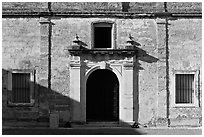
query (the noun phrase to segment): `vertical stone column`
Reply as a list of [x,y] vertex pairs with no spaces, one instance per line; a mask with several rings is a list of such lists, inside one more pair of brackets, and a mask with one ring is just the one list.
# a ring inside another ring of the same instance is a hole
[[80,57],[73,56],[73,58],[78,58],[78,60],[75,60],[70,63],[71,68],[70,69],[70,86],[71,86],[70,88],[71,92],[70,96],[71,100],[72,104],[71,102],[71,114],[72,112],[71,116],[72,122],[82,122],[83,120],[82,114],[81,97],[81,68]]
[[49,18],[45,18],[41,17],[40,20],[40,33],[41,37],[40,42],[40,65],[38,73],[40,89],[39,88],[40,94],[40,108],[43,109],[44,114],[46,111],[47,113],[54,109],[54,105],[50,100],[51,97],[53,97],[51,94],[51,56],[51,40],[52,24]]
[[168,117],[167,102],[168,104],[167,95],[167,81],[168,83],[167,74],[167,59],[166,46],[167,42],[166,33],[166,20],[164,19],[157,19],[157,23],[158,41],[158,59],[159,59],[157,64],[158,68],[158,101],[157,116],[158,118],[162,118],[166,119],[165,124],[167,124],[167,120],[166,118]]
[[133,70],[134,64],[132,63],[127,63],[123,64],[123,70],[124,88],[121,93],[121,102],[122,100],[121,106],[122,104],[121,108],[122,110],[120,118],[123,122],[133,122]]
[[48,44],[49,27],[49,23],[47,18],[40,18],[40,36],[41,34],[40,41],[40,65],[38,73],[39,81],[39,105],[43,113],[41,113],[47,117],[49,116],[49,111],[50,113],[49,107],[48,92],[49,94],[48,85],[48,56],[47,58],[48,53],[48,49],[49,43]]
[[42,18],[41,16],[40,21],[40,33],[41,37],[40,42],[40,69],[39,73],[40,81],[40,85],[46,88],[48,88],[48,53],[49,41],[48,43],[49,39],[49,22],[47,18]]

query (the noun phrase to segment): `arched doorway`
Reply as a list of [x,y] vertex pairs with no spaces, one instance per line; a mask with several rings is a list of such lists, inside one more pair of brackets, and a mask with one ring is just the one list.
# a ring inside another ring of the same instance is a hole
[[119,82],[117,77],[113,71],[106,69],[97,69],[89,75],[86,85],[86,119],[88,122],[93,121],[97,122],[104,121],[118,121],[119,119]]

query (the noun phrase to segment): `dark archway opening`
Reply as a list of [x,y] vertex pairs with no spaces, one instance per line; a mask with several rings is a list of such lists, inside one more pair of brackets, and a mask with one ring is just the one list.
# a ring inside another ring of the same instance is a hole
[[86,116],[87,122],[94,122],[115,121],[119,121],[119,82],[117,77],[112,71],[105,69],[98,69],[91,73],[87,80],[86,87]]

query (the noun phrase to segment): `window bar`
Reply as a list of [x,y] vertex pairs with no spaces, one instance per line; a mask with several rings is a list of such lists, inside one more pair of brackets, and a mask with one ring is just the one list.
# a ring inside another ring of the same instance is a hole
[[182,91],[181,89],[181,103],[185,102],[184,101],[183,99],[184,89],[184,81],[182,81],[183,77],[183,75],[180,75],[181,87]]
[[183,82],[183,103],[186,103],[186,75],[185,74],[181,76],[183,76],[183,80],[182,78]]
[[26,83],[27,75],[26,73],[23,78],[24,83],[24,87],[22,91],[23,91],[22,102],[26,103],[26,93],[27,95],[26,91],[27,81]]
[[21,77],[19,74],[19,78],[21,81],[21,86],[19,90],[20,95],[19,93],[19,98],[18,102],[21,103],[23,103],[23,101],[22,97],[24,93],[23,93],[24,79],[24,75],[22,73]]
[[16,98],[15,103],[18,103],[19,93],[18,94],[19,91],[18,84],[20,84],[20,79],[19,81],[17,75],[15,75],[16,84],[15,87],[15,94]]
[[16,99],[15,92],[15,87],[16,83],[15,78],[16,77],[12,76],[12,102],[15,102],[15,97]]
[[182,102],[181,101],[181,89],[182,91],[181,86],[181,77],[182,76],[178,75],[178,79],[179,85],[178,83],[179,88],[178,92],[179,98],[178,103]]
[[27,102],[27,91],[28,93],[27,88],[27,81],[28,83],[27,78],[28,78],[28,74],[26,74],[24,79],[25,83],[24,94],[25,94],[24,97],[24,102],[28,103]]
[[189,100],[191,104],[192,102],[192,91],[193,87],[192,89],[193,84],[192,86],[193,82],[193,74],[190,78],[190,84],[189,89],[190,87],[189,92]]
[[188,79],[189,75],[185,75],[185,95],[186,93],[185,98],[185,103],[189,103],[188,97],[187,96],[189,87],[187,86],[189,86],[188,83],[189,80]]
[[188,99],[189,89],[189,75],[186,75],[186,103],[189,103],[189,97]]
[[20,90],[21,86],[21,79],[18,75],[16,76],[17,82],[17,92],[18,90],[17,94],[17,98],[16,103],[19,103],[20,94],[21,94]]
[[24,77],[24,81],[25,85],[24,83],[25,88],[24,86],[23,92],[24,94],[22,99],[24,99],[22,101],[26,103],[27,98],[26,100],[27,96],[27,92],[26,94],[27,86],[27,74],[25,74]]
[[185,75],[181,75],[182,77],[181,82],[182,80],[182,97],[181,95],[182,99],[182,103],[186,102],[185,101],[184,96],[185,98],[185,93],[184,95],[185,91]]
[[182,99],[183,97],[183,103],[186,103],[186,88],[187,90],[186,85],[186,75],[185,74],[181,76],[184,78],[182,78],[183,84],[183,94]]
[[19,89],[18,85],[20,84],[20,79],[19,81],[17,76],[15,76],[16,83],[15,90],[16,88],[15,92],[16,98],[15,102],[18,103],[19,94],[18,91],[19,93]]
[[14,95],[13,91],[14,87],[13,89],[14,84],[14,80],[13,79],[14,79],[12,75],[12,85],[11,96],[11,102],[14,102],[14,100],[13,96],[14,98],[13,93]]
[[192,84],[193,80],[193,74],[190,78],[190,82],[189,91],[189,100],[191,104],[192,102],[192,86],[193,82]]
[[192,103],[192,98],[193,88],[193,84],[194,76],[192,74],[190,78],[191,79],[190,82],[190,94],[189,92],[190,98],[190,103]]
[[20,87],[19,83],[20,85],[20,80],[17,79],[17,75],[15,73],[15,95],[16,99],[15,97],[15,103],[17,103],[18,97],[18,93],[19,95],[18,90],[19,85]]
[[176,100],[176,104],[178,101],[178,97],[179,99],[178,92],[178,75],[176,75],[176,84],[175,82],[176,86],[176,95],[175,93]]
[[186,86],[187,84],[186,89],[186,103],[189,103],[189,97],[188,99],[189,89],[189,75],[186,75],[187,79],[186,77]]
[[19,90],[18,94],[19,92],[19,97],[17,101],[19,102],[17,103],[22,103],[23,89],[24,82],[23,79],[24,75],[18,75],[18,79],[20,79],[20,87],[18,88]]
[[186,92],[187,86],[186,88],[187,84],[186,81],[187,83],[186,75],[184,73],[183,78],[184,83],[183,90],[184,88],[183,95],[183,103],[187,103],[186,96]]
[[176,75],[176,95],[175,93],[176,99],[176,104],[178,102],[179,98],[179,94],[178,93],[179,89],[178,84],[179,86],[178,81],[179,83],[178,79],[178,75]]
[[187,98],[187,103],[190,103],[189,95],[190,91],[190,75],[187,75],[187,93],[186,100]]
[[23,76],[23,80],[24,86],[22,92],[23,94],[21,98],[21,100],[24,104],[26,101],[26,85],[27,87],[26,82],[27,74],[24,74]]
[[24,83],[23,78],[25,76],[22,75],[21,77],[19,74],[20,84],[21,85],[19,89],[19,94],[18,103],[22,103],[21,99],[23,94],[23,87]]
[[189,86],[188,89],[189,87],[188,93],[189,97],[188,95],[188,102],[191,103],[191,96],[190,98],[191,94],[191,87],[192,89],[191,85],[192,87],[191,83],[192,79],[191,80],[191,75],[189,75],[189,79],[188,84],[189,82]]
[[21,76],[22,75],[18,75],[19,80],[20,78],[20,83],[19,94],[18,103],[22,103],[22,100],[21,100],[23,93],[22,91],[24,82],[23,79],[23,75]]
[[179,96],[180,100],[179,98],[179,103],[182,102],[182,86],[181,75],[179,75],[179,84],[180,82],[179,86],[180,90],[179,91]]
[[26,95],[26,102],[29,103],[30,99],[30,74],[28,74],[27,81]]
[[15,80],[13,75],[12,78],[12,93],[11,94],[12,98],[12,102],[14,102],[15,99],[14,96],[15,98],[14,94],[14,90]]
[[187,85],[185,83],[186,81],[185,77],[186,79],[185,75],[182,75],[182,79],[181,79],[183,82],[182,89],[183,87],[182,98],[182,103],[185,103],[186,102],[185,98],[185,94],[186,88],[185,86]]

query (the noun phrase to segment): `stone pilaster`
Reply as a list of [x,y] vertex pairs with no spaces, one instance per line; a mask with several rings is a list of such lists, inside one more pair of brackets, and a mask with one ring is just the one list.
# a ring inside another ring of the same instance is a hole
[[48,51],[49,43],[48,44],[49,36],[49,23],[47,19],[45,18],[40,18],[40,36],[41,34],[40,41],[40,69],[39,73],[40,81],[40,85],[44,87],[48,88],[48,53],[49,49]]
[[[43,108],[43,111],[47,111],[48,112],[54,109],[54,105],[49,101],[54,98],[54,95],[51,95],[51,58],[50,54],[51,56],[51,31],[52,27],[51,26],[50,27],[51,23],[49,20],[49,18],[45,18],[41,17],[40,20],[40,58],[40,65],[38,74],[39,78],[39,86],[40,102],[40,107]],[[43,102],[45,103],[42,103]]]
[[121,92],[121,101],[122,103],[121,110],[122,108],[121,113],[120,119],[125,122],[133,122],[133,83],[134,85],[133,80],[133,70],[134,64],[131,62],[125,62],[123,65],[123,77],[124,81],[123,82],[124,86],[124,90],[122,91]]
[[85,103],[84,96],[85,98],[84,91],[84,86],[81,85],[85,82],[84,81],[82,74],[81,74],[83,70],[82,68],[83,66],[83,62],[81,65],[80,57],[78,56],[72,56],[70,64],[70,89],[71,107],[71,118],[72,122],[85,122]]
[[158,93],[158,97],[157,118],[163,119],[164,124],[167,124],[168,110],[167,106],[168,102],[167,94],[168,88],[167,86],[168,82],[167,76],[168,72],[167,73],[168,67],[167,60],[168,62],[167,55],[167,49],[166,49],[167,44],[167,40],[168,40],[166,36],[167,30],[166,25],[166,19],[157,19],[157,29],[158,41],[157,46],[158,44],[158,59],[159,59],[157,63],[158,69]]

